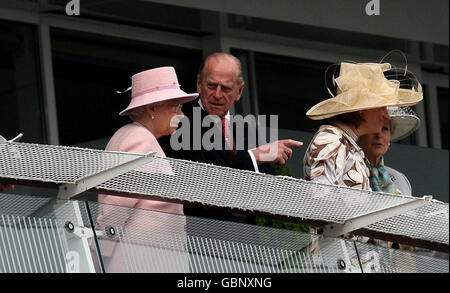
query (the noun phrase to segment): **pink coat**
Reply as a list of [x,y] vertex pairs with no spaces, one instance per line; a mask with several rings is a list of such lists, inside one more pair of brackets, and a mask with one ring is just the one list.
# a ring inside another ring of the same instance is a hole
[[[115,227],[118,234],[113,238],[102,239],[98,241],[105,266],[106,272],[186,272],[188,268],[188,254],[184,249],[186,220],[183,214],[183,205],[156,200],[137,199],[103,194],[98,194],[98,201],[108,205],[101,205],[96,225],[101,229],[109,225]],[[137,124],[131,123],[120,128],[113,136],[107,145],[106,150],[140,153],[147,153],[155,150],[160,157],[166,157],[154,135],[144,127]],[[175,239],[179,239],[180,247],[168,250],[157,248],[161,240],[158,235],[170,235]],[[166,259],[176,257],[179,265],[174,267]],[[113,205],[132,208],[126,209],[115,207]]]
[[[148,130],[142,126],[132,123],[130,123],[120,128],[113,136],[107,145],[106,150],[117,151],[140,153],[147,153],[155,150],[160,157],[165,157],[165,154],[154,135]],[[99,202],[103,203],[136,208],[179,214],[183,214],[183,205],[181,204],[170,203],[162,201],[154,200],[135,199],[124,197],[100,194],[99,197]]]

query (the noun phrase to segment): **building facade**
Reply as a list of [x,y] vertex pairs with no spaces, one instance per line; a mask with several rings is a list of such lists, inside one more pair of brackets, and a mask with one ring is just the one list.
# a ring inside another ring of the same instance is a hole
[[[230,52],[242,61],[246,85],[243,98],[235,105],[234,113],[244,115],[278,115],[279,138],[292,138],[305,142],[305,148],[297,149],[288,164],[292,177],[302,178],[302,158],[307,145],[321,123],[307,119],[305,113],[313,105],[329,96],[325,85],[324,72],[329,65],[345,60],[361,62],[378,61],[388,52],[396,49],[405,52],[409,68],[424,85],[424,101],[413,107],[421,119],[421,126],[415,134],[400,142],[392,145],[386,157],[386,164],[405,173],[410,180],[415,196],[430,195],[448,203],[449,186],[448,105],[449,101],[448,4],[447,0],[419,1],[365,1],[272,1],[268,0],[250,1],[138,0],[116,1],[92,0],[0,0],[0,71],[1,79],[0,134],[9,139],[21,131],[24,135],[23,142],[78,146],[103,149],[115,130],[128,121],[127,117],[119,117],[118,113],[129,103],[129,95],[115,93],[128,88],[133,73],[159,66],[171,65],[176,68],[181,86],[188,92],[196,92],[196,77],[198,66],[206,55],[218,51]],[[389,60],[394,64],[404,65],[403,59],[398,55]]]

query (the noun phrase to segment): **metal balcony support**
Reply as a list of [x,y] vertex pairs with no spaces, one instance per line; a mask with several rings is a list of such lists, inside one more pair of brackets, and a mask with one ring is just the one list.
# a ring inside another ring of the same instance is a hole
[[[65,237],[67,245],[67,252],[65,256],[66,264],[65,273],[94,273],[96,272],[92,254],[90,250],[89,239],[93,237],[93,233],[92,229],[85,226],[81,213],[78,201],[72,201],[73,209],[76,218],[76,222],[66,222],[65,227]],[[66,219],[61,215],[56,215],[60,222],[62,222]]]
[[74,196],[120,175],[126,173],[152,161],[156,156],[156,152],[150,152],[142,156],[111,168],[92,175],[86,176],[77,180],[75,183],[71,183],[63,184],[59,186],[58,199],[69,199]]
[[[66,265],[65,272],[72,273],[97,273],[94,263],[94,257],[99,257],[98,262],[101,262],[101,253],[99,249],[96,256],[93,249],[97,246],[96,239],[107,239],[113,237],[115,233],[114,227],[108,226],[106,231],[96,230],[94,231],[95,227],[89,227],[89,223],[85,222],[81,214],[80,201],[71,201],[73,206],[73,210],[75,214],[76,222],[73,223],[69,221],[65,222],[65,233],[67,248],[67,252],[65,256],[66,260]],[[64,222],[64,218],[57,215],[60,222]]]
[[358,229],[363,228],[372,224],[383,220],[389,218],[400,215],[414,209],[427,205],[431,202],[432,196],[424,196],[424,197],[391,207],[383,209],[366,214],[351,218],[345,220],[343,224],[337,223],[331,223],[325,226],[324,227],[324,231],[322,235],[332,237],[337,237]]

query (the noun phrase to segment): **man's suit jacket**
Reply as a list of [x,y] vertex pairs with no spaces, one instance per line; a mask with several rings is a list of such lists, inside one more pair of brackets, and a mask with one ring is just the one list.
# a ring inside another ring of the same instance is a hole
[[[194,132],[198,130],[199,125],[195,125],[198,120],[201,123],[208,114],[198,105],[198,99],[192,101],[183,105],[183,112],[185,116],[182,121],[188,119],[190,127],[189,137],[179,137],[179,139],[189,140],[189,150],[173,150],[170,144],[170,136],[160,139],[160,143],[164,151],[168,157],[183,159],[199,162],[210,163],[216,165],[234,168],[238,169],[255,171],[250,156],[246,150],[237,150],[234,155],[230,150],[225,150],[225,143],[222,136],[221,150],[206,150],[201,142],[201,140],[207,131],[216,126],[221,131],[219,125],[213,126],[212,125],[204,127],[202,126],[200,130],[200,141],[194,142]],[[194,112],[200,113],[200,120],[197,116],[194,120]],[[199,145],[200,149],[195,149],[195,144]]]
[[[194,131],[198,131],[194,122],[194,107],[196,112],[200,111],[201,115],[200,122],[208,115],[199,105],[198,99],[197,99],[183,105],[183,112],[185,116],[183,119],[189,119],[190,123],[190,134],[189,136],[190,150],[173,150],[170,144],[170,136],[162,137],[159,142],[167,157],[189,160],[199,162],[210,163],[216,165],[234,168],[237,169],[255,171],[250,155],[247,150],[249,147],[246,134],[244,138],[239,138],[244,140],[244,150],[238,150],[234,153],[230,150],[225,149],[225,139],[222,137],[222,148],[219,150],[206,150],[201,142],[196,142],[200,144],[200,150],[193,150],[194,142],[193,144]],[[250,223],[254,222],[252,217],[238,214],[233,214],[229,212],[209,210],[205,208],[196,207],[185,205],[184,210],[184,214],[223,220],[227,220]],[[260,172],[271,174],[275,174],[274,168],[269,164],[263,164],[258,166]],[[219,120],[219,125],[201,126],[200,138],[213,127],[221,127]],[[249,128],[245,124],[243,133],[248,134]],[[236,137],[234,137],[232,142],[236,142]],[[220,128],[218,129],[222,133]]]
[[[194,108],[198,108],[195,111],[200,112],[200,119],[195,119],[201,123],[208,113],[199,106],[198,99],[197,99],[183,105],[183,112],[185,116],[183,119],[189,119],[190,123],[189,144],[189,150],[173,150],[170,144],[170,136],[162,137],[159,141],[167,157],[177,158],[199,162],[210,163],[215,165],[227,167],[244,170],[255,171],[255,169],[250,154],[247,150],[256,146],[249,146],[248,135],[250,131],[256,131],[253,129],[249,129],[247,122],[244,126],[244,137],[233,137],[233,142],[237,142],[237,138],[243,140],[244,149],[238,149],[233,153],[232,151],[225,148],[225,139],[222,137],[222,145],[221,149],[206,150],[201,142],[202,141],[196,143],[200,146],[200,150],[194,149],[194,132],[198,130],[194,118]],[[258,167],[259,171],[263,173],[274,174],[274,169],[268,164],[263,164]],[[202,126],[200,130],[200,139],[202,139],[206,132],[210,131],[212,127],[220,127],[220,125],[210,125],[206,126]],[[179,139],[186,139],[186,137],[181,137],[180,135]],[[236,136],[236,130],[232,133]]]

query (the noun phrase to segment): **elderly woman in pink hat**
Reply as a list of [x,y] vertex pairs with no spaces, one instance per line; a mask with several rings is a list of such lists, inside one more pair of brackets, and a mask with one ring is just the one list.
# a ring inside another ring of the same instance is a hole
[[[119,115],[128,115],[132,122],[118,129],[107,144],[106,150],[139,153],[146,153],[156,150],[158,157],[166,157],[157,140],[163,136],[170,135],[175,131],[183,114],[181,109],[183,104],[196,98],[198,93],[188,94],[180,89],[176,73],[173,67],[161,67],[138,73],[132,76],[131,101],[127,108],[121,111]],[[185,222],[183,215],[183,205],[160,200],[140,199],[130,198],[104,194],[99,194],[98,201],[105,205],[101,205],[99,218],[97,220],[99,226],[118,225],[132,234],[137,232],[143,240],[153,233],[174,233],[183,238]],[[161,256],[161,252],[151,247],[151,241],[144,241],[139,245],[133,245],[126,248],[127,242],[114,240],[101,240],[99,244],[102,255],[111,257],[105,265],[106,272],[127,272],[127,259],[130,259],[130,255],[140,255],[140,260],[144,262],[149,271],[160,272],[167,272],[169,267],[160,262],[154,264],[156,254]],[[187,257],[184,257],[185,261],[171,271],[180,272],[186,271]],[[111,205],[134,208],[129,210],[119,209]]]
[[[132,76],[131,101],[127,108],[120,112],[121,116],[128,115],[133,122],[126,125],[117,130],[110,140],[107,145],[106,150],[140,153],[147,153],[152,151],[156,151],[158,156],[165,157],[164,151],[161,148],[157,140],[163,136],[170,135],[177,129],[179,120],[184,116],[181,109],[183,104],[196,98],[198,93],[188,94],[181,90],[178,81],[177,76],[173,67],[161,67],[138,73]],[[113,204],[123,206],[183,214],[183,208],[181,204],[167,203],[151,200],[135,199],[106,195],[101,195],[98,202]]]

